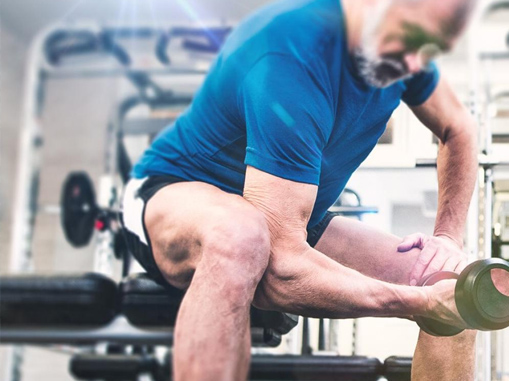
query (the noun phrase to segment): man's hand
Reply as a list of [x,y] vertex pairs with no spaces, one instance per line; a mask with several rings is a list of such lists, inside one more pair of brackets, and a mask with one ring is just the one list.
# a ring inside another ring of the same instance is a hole
[[397,248],[399,252],[406,252],[414,248],[418,248],[422,250],[411,272],[410,279],[410,285],[414,286],[418,283],[420,279],[430,274],[440,271],[446,271],[461,272],[467,264],[467,258],[457,243],[447,236],[430,236],[420,233],[415,233],[404,238],[402,242]]
[[468,329],[469,327],[460,315],[455,302],[455,290],[456,280],[443,280],[432,286],[424,287],[428,297],[428,305],[426,317],[428,317],[459,328]]

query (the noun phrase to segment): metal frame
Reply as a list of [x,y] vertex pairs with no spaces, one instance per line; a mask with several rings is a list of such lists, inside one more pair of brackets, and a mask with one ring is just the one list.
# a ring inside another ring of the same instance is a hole
[[[493,158],[493,142],[489,111],[489,106],[494,99],[491,88],[491,80],[487,66],[493,61],[509,60],[509,50],[497,52],[484,52],[480,50],[475,41],[482,26],[483,21],[489,16],[502,10],[509,11],[509,0],[497,0],[484,3],[477,15],[470,36],[470,62],[472,77],[471,85],[472,103],[472,111],[481,126],[480,137],[482,152],[479,162],[480,170],[476,192],[477,198],[478,221],[477,226],[478,249],[476,253],[479,258],[486,258],[491,257],[492,250],[493,200],[494,169],[499,166],[506,166],[507,163],[500,162]],[[497,340],[501,334],[497,332],[481,332],[479,336],[477,347],[478,368],[476,377],[480,380],[494,380],[496,376],[496,364]],[[481,92],[484,92],[484,98],[481,102]],[[482,79],[480,73],[485,74]],[[479,219],[482,215],[483,220]]]
[[[48,345],[86,345],[97,344],[106,342],[116,344],[149,345],[172,346],[174,337],[174,327],[138,327],[130,324],[125,317],[121,316],[116,318],[109,325],[98,327],[64,327],[60,326],[50,327],[35,327],[31,328],[23,327],[3,327],[0,333],[0,343],[7,344]],[[258,327],[251,327],[251,336],[253,345],[264,345],[266,334],[266,330]]]
[[[25,100],[20,145],[20,157],[18,167],[15,194],[12,240],[10,272],[26,272],[31,271],[31,244],[37,209],[37,201],[40,172],[40,154],[43,144],[43,136],[42,127],[39,122],[43,111],[46,80],[52,79],[60,79],[86,77],[100,77],[123,76],[130,74],[142,72],[148,74],[169,76],[187,74],[203,75],[208,71],[202,67],[193,69],[181,67],[156,67],[148,68],[144,67],[89,69],[85,68],[77,69],[58,68],[48,62],[44,53],[46,41],[54,34],[61,31],[83,31],[98,33],[101,28],[91,26],[71,28],[67,27],[55,26],[47,29],[35,39],[31,46],[26,71]],[[165,33],[166,29],[156,28],[150,28],[153,33]],[[146,26],[132,29],[147,30]]]
[[119,317],[110,324],[103,327],[61,327],[57,326],[53,327],[35,327],[31,328],[23,327],[3,327],[0,333],[0,343],[5,344],[53,345],[58,344],[81,345],[94,344],[104,342],[111,342],[121,344],[171,345],[173,342],[173,328],[153,328],[151,329],[139,328],[132,325],[123,317]]
[[[30,45],[26,69],[23,112],[18,162],[12,225],[10,261],[9,271],[13,273],[27,273],[33,271],[32,250],[33,235],[37,213],[40,208],[38,204],[38,196],[40,177],[41,152],[44,143],[42,126],[40,122],[44,105],[44,99],[47,81],[51,79],[126,76],[142,73],[150,75],[159,75],[172,76],[185,74],[204,75],[209,68],[203,65],[192,68],[169,65],[169,61],[165,62],[156,54],[161,67],[123,67],[119,64],[119,68],[81,68],[75,69],[59,68],[49,62],[45,54],[45,49],[47,41],[58,32],[75,32],[98,33],[119,30],[123,32],[137,30],[147,32],[152,36],[163,35],[179,35],[188,25],[174,27],[170,29],[159,28],[147,26],[133,28],[111,27],[103,28],[97,25],[88,24],[75,26],[63,25],[57,25],[49,27],[38,34]],[[7,352],[6,371],[6,380],[19,380],[21,376],[20,369],[23,355],[22,347],[15,347]],[[110,240],[105,236],[103,248],[109,249],[111,244]],[[207,27],[200,27],[196,29],[208,31]],[[2,328],[2,335],[6,334],[6,330]],[[101,266],[100,270],[109,271]]]

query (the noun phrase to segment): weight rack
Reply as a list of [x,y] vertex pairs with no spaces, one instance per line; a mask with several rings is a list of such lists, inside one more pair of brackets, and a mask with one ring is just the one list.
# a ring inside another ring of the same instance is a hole
[[[186,75],[205,76],[213,56],[232,28],[224,25],[197,26],[183,25],[164,28],[149,26],[102,26],[94,24],[79,24],[50,26],[37,35],[29,48],[25,79],[23,111],[16,182],[11,241],[10,264],[9,271],[15,273],[33,273],[32,246],[35,222],[39,210],[38,195],[41,166],[41,153],[44,143],[43,127],[40,121],[44,108],[44,100],[48,81],[76,78],[125,77],[139,90],[140,96],[144,99],[150,99],[152,95],[159,95],[161,90],[150,77]],[[149,65],[134,65],[129,52],[118,42],[127,38],[154,39],[153,59]],[[68,68],[61,65],[62,60],[71,55],[77,56],[89,53],[101,54],[116,61],[116,65],[109,64],[102,67],[86,66]],[[5,380],[16,381],[21,378],[22,347],[15,347],[7,353]],[[202,59],[193,65],[179,63],[169,52],[175,41],[180,42],[183,49],[198,54]],[[99,238],[98,242],[108,246],[108,237]],[[116,169],[117,163],[111,161],[112,169]],[[112,197],[111,204],[116,203],[116,198]]]

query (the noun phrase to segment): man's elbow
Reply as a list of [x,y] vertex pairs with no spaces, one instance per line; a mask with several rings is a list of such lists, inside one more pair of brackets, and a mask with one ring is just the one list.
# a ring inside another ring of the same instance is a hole
[[[253,304],[260,309],[273,310],[284,310],[286,304],[292,300],[292,295],[299,292],[300,285],[296,281],[302,274],[302,268],[299,264],[305,254],[305,246],[310,247],[305,242],[301,245],[296,246],[287,244],[283,246],[276,247],[272,247],[269,264],[257,288]],[[302,245],[301,249],[297,248]]]
[[477,126],[472,116],[468,113],[464,118],[460,118],[453,124],[449,127],[445,129],[441,137],[439,137],[441,144],[449,147],[456,146],[469,151],[471,154],[476,155],[478,151],[477,147],[478,145],[478,133]]

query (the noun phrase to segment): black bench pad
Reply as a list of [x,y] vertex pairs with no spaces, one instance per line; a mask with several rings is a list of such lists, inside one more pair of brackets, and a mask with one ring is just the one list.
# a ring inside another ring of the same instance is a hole
[[[7,326],[43,327],[48,326],[95,326],[108,324],[121,311],[134,326],[157,326],[170,327],[174,326],[178,309],[184,295],[184,291],[168,286],[163,287],[144,274],[133,274],[123,281],[119,291],[114,281],[100,274],[94,273],[85,274],[47,275],[32,274],[28,275],[12,275],[0,277],[0,324]],[[270,311],[262,311],[252,307],[251,316],[251,326],[273,331],[276,337],[289,332],[298,322],[298,316]]]
[[117,313],[117,287],[114,281],[100,274],[94,273],[87,273],[78,275],[71,274],[61,275],[41,275],[37,274],[23,275],[12,275],[0,277],[0,324],[6,326],[44,326],[67,325],[103,325],[109,323]]
[[99,379],[104,380],[137,380],[140,375],[147,374],[158,376],[158,379],[168,378],[169,371],[165,371],[164,367],[157,360],[154,356],[148,355],[134,355],[112,354],[105,355],[95,354],[79,354],[72,357],[69,366],[69,371],[75,378],[83,380],[95,380]]
[[[142,326],[174,326],[179,307],[185,293],[181,290],[167,285],[163,286],[154,281],[147,274],[141,273],[139,274],[132,274],[123,281],[120,287],[120,291],[122,296],[121,311],[133,325]],[[251,311],[251,326],[260,328],[271,329],[280,334],[285,334],[298,324],[298,317],[294,315],[271,311],[265,311],[259,310],[253,307]]]
[[273,356],[269,355],[252,356],[249,380],[288,380],[311,381],[330,381],[337,380],[360,381],[374,381],[379,379],[383,371],[383,364],[376,358],[372,358],[360,356],[314,356],[308,355],[304,356],[292,355]]
[[[251,359],[250,371],[248,379],[253,381],[270,380],[328,381],[374,381],[379,379],[383,373],[383,366],[379,359],[359,356],[309,356],[287,355],[254,355]],[[167,378],[171,373],[172,369],[171,356],[163,363],[158,363],[153,357],[145,355],[103,355],[85,354],[74,356],[70,364],[70,371],[76,378],[84,379],[135,380],[141,373],[149,373]]]
[[385,372],[385,376],[388,381],[410,381],[411,375],[412,357],[403,357],[391,356],[385,360],[384,364]]

